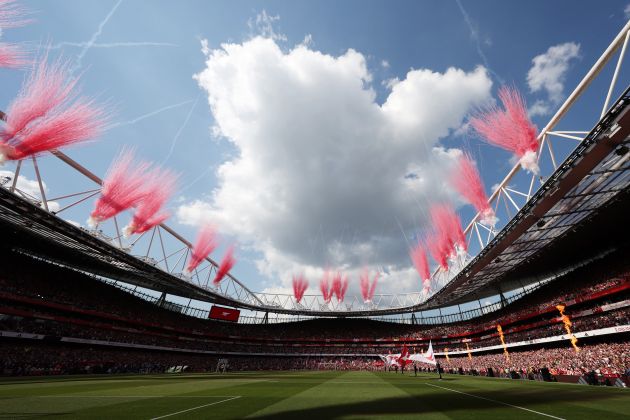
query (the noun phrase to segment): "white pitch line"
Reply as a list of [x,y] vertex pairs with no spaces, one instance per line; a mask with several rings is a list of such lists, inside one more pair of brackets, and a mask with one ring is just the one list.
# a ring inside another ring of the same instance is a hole
[[200,395],[196,396],[190,395],[43,395],[41,396],[5,396],[11,398],[229,398],[234,396],[216,395]]
[[530,412],[544,416],[560,420],[565,420],[564,418],[558,417],[548,414],[537,411],[523,407],[514,405],[507,403],[491,399],[464,392],[449,388],[427,383],[426,385],[447,390],[461,394],[480,399],[485,400],[496,403]]
[[207,404],[176,412],[167,414],[162,416],[152,418],[151,420],[156,420],[188,412],[210,406],[229,401],[240,398],[242,396],[234,396],[234,397],[219,401]]

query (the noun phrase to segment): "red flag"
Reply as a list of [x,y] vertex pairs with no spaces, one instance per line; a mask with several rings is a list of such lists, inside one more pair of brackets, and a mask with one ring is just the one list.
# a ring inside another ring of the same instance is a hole
[[237,322],[239,318],[240,312],[239,310],[230,308],[222,307],[214,305],[212,306],[209,314],[209,318],[214,319],[222,320],[226,321]]

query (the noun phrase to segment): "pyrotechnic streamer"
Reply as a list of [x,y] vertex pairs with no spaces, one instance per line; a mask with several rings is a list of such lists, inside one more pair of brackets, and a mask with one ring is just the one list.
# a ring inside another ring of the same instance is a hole
[[146,176],[146,183],[143,188],[145,195],[137,205],[131,223],[122,230],[126,236],[143,233],[164,222],[171,215],[167,212],[162,210],[164,205],[172,195],[175,189],[177,176],[170,171],[157,167],[148,172]]
[[24,17],[30,13],[14,0],[0,0],[0,32],[5,29],[20,27],[29,24],[33,20]]
[[146,180],[145,176],[149,166],[146,162],[141,162],[133,166],[134,154],[132,150],[124,148],[114,160],[109,169],[103,181],[101,189],[101,195],[97,200],[88,220],[88,225],[94,227],[101,222],[115,216],[121,212],[134,206],[143,198],[145,194],[144,187]]
[[499,91],[499,97],[503,105],[503,110],[495,106],[480,113],[470,120],[471,125],[486,142],[502,148],[515,154],[519,159],[521,166],[535,174],[539,172],[537,157],[538,142],[536,135],[537,128],[529,119],[524,99],[516,89],[504,86]]
[[4,43],[0,43],[0,67],[9,68],[22,68],[26,66],[31,63],[28,59],[26,53],[16,46],[11,44]]
[[293,289],[295,298],[297,303],[300,303],[301,299],[302,299],[304,294],[308,287],[308,282],[302,273],[298,275],[293,277]]
[[488,226],[494,226],[497,221],[495,214],[488,201],[488,197],[485,192],[485,188],[474,161],[468,154],[464,154],[459,158],[456,166],[450,178],[450,181],[454,188],[479,212],[481,217],[480,222]]
[[[29,23],[30,19],[23,18],[28,12],[12,0],[0,0],[0,36],[5,29],[23,26]],[[20,68],[30,64],[25,52],[20,49],[17,45],[5,43],[0,43],[0,67],[15,68]]]
[[331,296],[334,295],[339,303],[344,300],[345,296],[348,286],[348,277],[343,275],[339,272],[337,272],[333,275],[331,288],[330,290]]
[[217,238],[215,229],[209,225],[205,225],[200,229],[195,242],[191,250],[189,260],[184,273],[190,274],[217,246]]
[[229,272],[232,269],[236,262],[234,255],[234,246],[231,245],[227,250],[219,265],[219,267],[213,283],[216,287],[221,281]]
[[69,77],[67,64],[59,61],[47,66],[45,56],[27,79],[18,96],[10,105],[7,112],[6,123],[0,130],[0,163],[5,159],[15,160],[24,158],[96,137],[103,131],[108,118],[103,108],[95,105],[94,101],[84,97],[77,97],[77,92],[72,92],[77,80]]
[[422,280],[423,288],[427,293],[430,288],[430,282],[431,276],[425,249],[423,245],[419,241],[415,247],[411,250],[410,255],[415,268]]
[[470,350],[469,345],[470,344],[466,343],[467,353],[469,360],[472,360],[472,356]]
[[370,278],[369,271],[366,266],[360,275],[360,284],[361,292],[364,302],[367,303],[371,302],[373,297],[379,276],[378,271],[375,275],[371,283],[370,282]]
[[563,324],[572,345],[576,353],[580,350],[577,344],[578,339],[572,332],[571,328],[572,324],[569,317],[564,314],[565,306],[560,304],[555,306],[559,310]]
[[467,250],[466,238],[462,228],[460,218],[450,205],[446,204],[440,204],[434,205],[430,209],[432,221],[438,232],[443,238],[443,242],[446,242],[453,252],[457,251],[453,248],[456,246],[460,247],[463,251]]
[[332,297],[332,291],[330,283],[330,274],[328,270],[325,270],[324,274],[321,280],[320,281],[320,290],[323,298],[326,303],[329,303]]
[[439,232],[434,232],[427,240],[426,242],[429,252],[433,258],[439,265],[444,271],[448,270],[448,257],[451,251],[451,247],[448,242],[448,238],[444,235]]
[[505,341],[503,331],[501,325],[497,324],[497,330],[499,334],[502,345],[504,350],[504,354],[506,359],[508,362],[510,361],[509,354]]

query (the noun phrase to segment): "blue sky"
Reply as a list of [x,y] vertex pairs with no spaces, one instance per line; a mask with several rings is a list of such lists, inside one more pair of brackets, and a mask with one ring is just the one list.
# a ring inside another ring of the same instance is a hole
[[[417,217],[391,216],[385,207],[359,223],[356,208],[342,201],[343,191],[332,191],[330,198],[313,189],[314,203],[328,200],[337,213],[304,211],[304,222],[310,229],[279,229],[267,214],[276,208],[261,208],[259,214],[223,206],[211,193],[221,188],[226,199],[241,190],[228,184],[238,176],[252,175],[251,187],[275,192],[282,175],[294,180],[289,168],[280,166],[279,175],[265,167],[265,181],[253,169],[222,179],[216,171],[237,159],[244,144],[287,134],[283,129],[267,128],[254,139],[229,137],[227,126],[244,118],[243,114],[217,120],[216,111],[243,99],[220,92],[223,76],[233,89],[238,83],[205,62],[213,59],[202,54],[201,40],[206,40],[210,51],[220,50],[223,42],[242,47],[242,54],[264,50],[273,57],[272,45],[286,58],[300,43],[306,51],[337,59],[352,49],[360,56],[350,57],[348,66],[365,66],[357,74],[367,73],[362,82],[374,96],[374,105],[384,105],[397,81],[405,81],[411,69],[425,69],[437,76],[444,89],[457,88],[441,77],[450,67],[462,71],[455,85],[473,77],[476,67],[483,66],[487,71],[480,90],[462,94],[469,105],[453,123],[444,123],[443,133],[425,134],[421,128],[414,135],[431,140],[417,148],[418,164],[428,180],[444,175],[439,166],[449,159],[448,150],[465,149],[475,154],[488,189],[501,180],[511,166],[509,154],[484,144],[468,132],[459,130],[470,110],[495,96],[501,83],[513,84],[523,92],[530,106],[537,102],[547,110],[532,117],[541,128],[562,99],[572,90],[626,22],[626,1],[539,1],[517,2],[495,1],[238,1],[46,1],[26,0],[22,3],[35,13],[36,22],[26,27],[4,31],[3,41],[20,42],[34,50],[50,44],[52,55],[60,54],[75,63],[77,73],[82,73],[82,90],[109,104],[113,112],[111,129],[96,142],[67,151],[69,155],[101,176],[122,145],[135,145],[140,156],[168,166],[180,173],[182,189],[170,205],[175,215],[168,223],[192,240],[195,226],[202,218],[218,223],[227,243],[239,242],[239,261],[233,273],[254,290],[283,290],[292,272],[305,269],[314,286],[317,269],[332,264],[352,272],[364,265],[375,265],[399,274],[384,283],[384,291],[419,290],[419,279],[408,272],[405,238],[422,229],[426,190],[418,201]],[[560,92],[542,88],[535,92],[527,79],[534,57],[548,53],[553,46],[562,46],[565,67],[547,83],[560,82]],[[273,109],[285,127],[295,102],[280,80],[278,94],[256,90],[252,100],[264,100],[252,118],[262,118],[263,109]],[[604,81],[595,83],[585,100],[563,123],[568,127],[589,130],[595,121],[593,109],[600,109]],[[51,194],[69,192],[87,185],[60,169],[52,157],[42,159],[43,170]],[[0,109],[5,108],[19,89],[24,72],[1,69]],[[261,65],[229,53],[224,62],[242,77],[259,80]],[[351,190],[366,188],[348,163],[349,173],[338,172],[339,185],[347,181]],[[366,253],[379,252],[385,256],[368,261],[358,256],[362,244],[369,248],[371,237],[383,242]],[[331,119],[314,112],[311,120],[301,123],[310,133]],[[356,115],[343,115],[320,135],[335,137],[335,128],[353,123],[343,120]],[[268,148],[279,147],[275,156],[291,159],[290,148],[286,143],[269,143]],[[87,215],[85,208],[68,211],[66,217],[84,224]],[[457,204],[465,222],[473,215],[471,208],[449,195]],[[264,207],[264,201],[254,194],[240,207]],[[274,205],[295,211],[294,202],[279,195]],[[343,150],[333,157],[313,148],[315,158],[344,160]],[[210,84],[202,89],[193,75],[205,72]],[[250,43],[258,36],[275,38],[267,46]],[[308,73],[313,66],[297,59],[292,63]],[[629,72],[624,68],[618,91],[626,86]],[[569,146],[557,145],[559,155],[569,150]],[[436,147],[444,147],[444,155],[434,156]],[[309,185],[290,182],[298,191]],[[422,104],[429,107],[433,98],[423,97]],[[274,77],[274,68],[264,68],[269,77]],[[306,110],[316,100],[305,98]],[[312,108],[325,114],[327,105]],[[209,97],[215,100],[216,109],[209,107]],[[436,95],[436,105],[445,99]],[[346,253],[335,248],[354,249]]]

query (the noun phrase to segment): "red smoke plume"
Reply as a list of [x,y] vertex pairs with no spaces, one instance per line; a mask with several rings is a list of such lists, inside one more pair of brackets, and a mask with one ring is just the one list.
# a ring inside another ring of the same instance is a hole
[[440,204],[431,206],[431,213],[432,221],[437,232],[442,238],[442,243],[447,243],[450,248],[455,251],[454,246],[457,245],[465,251],[467,250],[467,245],[466,240],[459,217],[450,205],[446,204]]
[[450,181],[453,186],[481,215],[481,222],[492,227],[496,224],[496,217],[488,201],[483,182],[477,169],[474,161],[468,154],[464,154],[459,158],[456,166],[450,177]]
[[100,197],[96,201],[94,209],[91,213],[87,224],[93,227],[99,223],[112,217],[127,209],[133,207],[144,197],[145,193],[144,187],[146,180],[146,172],[149,166],[146,162],[141,162],[132,167],[134,152],[128,149],[123,149],[114,160],[108,171],[102,184]]
[[[13,0],[0,0],[0,36],[4,29],[19,27],[28,24],[32,20],[23,18],[29,13]],[[20,68],[32,63],[26,57],[26,55],[17,45],[4,43],[0,43],[0,67],[15,68]]]
[[214,228],[208,225],[202,227],[198,234],[196,241],[192,247],[190,257],[185,272],[190,274],[217,246],[216,232]]
[[421,278],[424,290],[428,292],[430,288],[430,284],[431,276],[428,262],[425,249],[423,245],[419,242],[410,252],[410,256],[417,271]]
[[503,110],[493,106],[470,120],[471,125],[484,140],[489,143],[514,153],[518,157],[523,168],[537,174],[539,170],[537,162],[537,150],[539,145],[536,136],[537,127],[529,120],[524,99],[516,89],[504,86],[499,91],[499,97],[503,105]]
[[234,246],[230,246],[227,250],[223,258],[220,263],[215,279],[213,281],[213,285],[218,285],[222,279],[226,276],[236,263],[236,260],[234,256]]
[[78,96],[74,90],[77,80],[69,77],[68,64],[58,60],[51,65],[47,65],[45,56],[29,75],[18,96],[9,106],[7,112],[6,123],[0,130],[0,164],[4,159],[16,160],[86,140],[97,136],[103,131],[107,118],[105,111],[88,98]]
[[330,302],[330,301],[332,297],[332,291],[330,281],[330,274],[328,270],[325,270],[324,274],[321,280],[320,281],[320,290],[323,298],[326,303]]
[[362,295],[364,302],[371,302],[374,295],[377,283],[379,277],[379,273],[377,272],[374,277],[370,285],[370,278],[368,269],[364,268],[360,276],[360,286]]
[[170,171],[160,168],[155,168],[146,174],[146,183],[144,187],[145,196],[138,204],[132,220],[128,226],[124,229],[125,235],[128,236],[134,233],[139,234],[145,232],[162,223],[171,215],[167,212],[161,211],[164,205],[174,192],[176,183],[177,176]]
[[297,303],[299,303],[303,297],[304,294],[308,287],[308,282],[302,273],[301,275],[293,276],[293,289],[295,298]]

